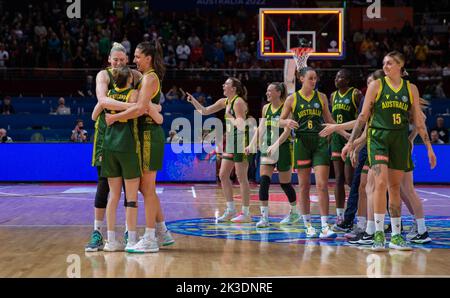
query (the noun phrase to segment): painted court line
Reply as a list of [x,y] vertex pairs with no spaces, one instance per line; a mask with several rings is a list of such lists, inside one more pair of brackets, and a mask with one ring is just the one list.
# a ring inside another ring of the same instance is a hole
[[448,195],[442,194],[435,192],[431,192],[417,189],[415,190],[418,192],[434,195],[441,196],[446,198],[450,198],[450,196]]

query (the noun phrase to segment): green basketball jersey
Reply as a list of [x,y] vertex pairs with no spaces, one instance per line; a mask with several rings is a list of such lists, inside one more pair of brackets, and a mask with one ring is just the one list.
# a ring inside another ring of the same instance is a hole
[[[136,89],[140,90],[141,88],[142,79],[147,75],[153,73],[155,74],[158,79],[159,83],[157,92],[153,95],[151,99],[152,103],[157,104],[161,103],[160,102],[161,92],[161,82],[155,71],[151,69],[146,72],[143,75],[137,84]],[[140,125],[144,124],[148,124],[157,125],[152,118],[148,115],[143,115],[138,118],[138,122]]]
[[[265,124],[266,128],[264,136],[264,139],[268,146],[269,146],[276,142],[277,138],[273,137],[272,127],[278,127],[278,138],[284,132],[284,128],[279,127],[279,122],[282,110],[282,109],[284,105],[283,103],[278,109],[274,111],[272,107],[272,106],[271,102],[268,107],[264,116],[265,120],[266,118]],[[286,139],[284,143],[289,141],[289,139]]]
[[[236,136],[239,133],[245,133],[243,132],[239,131],[235,125],[234,127],[232,123],[228,121],[227,116],[225,116],[226,128],[226,133],[228,134],[232,133]],[[239,96],[237,94],[236,96],[232,98],[230,102],[231,104],[230,110],[230,114],[234,117],[236,117],[236,114],[234,109],[234,105],[236,101]],[[247,135],[249,131],[248,126],[247,125],[245,128],[245,132]],[[228,98],[225,103],[227,107],[228,105]],[[247,115],[246,113],[246,117],[247,119]]]
[[392,87],[386,76],[380,79],[380,87],[376,98],[373,112],[369,122],[370,127],[373,128],[393,130],[407,130],[409,126],[409,110],[411,109],[413,98],[411,92],[409,81],[402,79],[400,86],[397,91]]
[[333,93],[332,98],[332,117],[338,124],[350,121],[355,120],[357,116],[357,112],[358,108],[357,108],[353,94],[355,89],[351,86],[342,96],[338,90]]
[[[100,157],[102,153],[103,146],[105,133],[107,126],[105,119],[105,113],[103,110],[98,117],[95,124],[94,142],[93,147],[92,166],[99,166],[101,165],[100,161]],[[112,75],[111,68],[109,67],[105,69],[109,78],[108,89],[114,89],[115,84],[114,83]]]
[[[106,128],[104,144],[104,148],[112,151],[121,152],[136,152],[137,144],[138,140],[137,129],[137,119],[131,119],[127,120],[121,121],[116,122],[112,125]],[[130,96],[133,90],[132,88],[116,88],[109,90],[108,97],[123,102],[128,102]],[[114,115],[115,111],[109,111]]]
[[323,122],[323,104],[318,92],[314,90],[312,95],[310,99],[305,98],[300,92],[300,90],[294,94],[294,101],[292,107],[293,114],[294,120],[298,122],[299,128],[295,131],[297,135],[300,133],[319,133],[323,128],[322,124]]

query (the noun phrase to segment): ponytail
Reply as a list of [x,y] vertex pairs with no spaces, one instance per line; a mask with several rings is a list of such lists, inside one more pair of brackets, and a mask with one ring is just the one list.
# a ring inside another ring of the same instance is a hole
[[152,41],[147,41],[139,43],[136,47],[146,56],[151,56],[152,58],[152,65],[160,81],[162,81],[164,77],[165,73],[165,69],[163,57],[163,53],[162,48],[159,42],[155,40],[150,40]]
[[229,77],[229,78],[232,82],[232,86],[236,88],[236,94],[247,102],[247,91],[246,87],[242,84],[240,80],[234,77]]
[[269,84],[275,86],[276,90],[280,92],[280,97],[281,101],[285,101],[285,100],[287,96],[287,90],[285,84],[281,82],[273,82]]

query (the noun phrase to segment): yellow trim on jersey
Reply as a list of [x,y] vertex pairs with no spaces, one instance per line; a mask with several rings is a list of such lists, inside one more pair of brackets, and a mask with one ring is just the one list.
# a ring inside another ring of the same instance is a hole
[[407,82],[407,88],[410,99],[410,102],[412,106],[414,100],[411,89],[410,83],[409,81],[405,81]]
[[294,112],[297,104],[297,92],[295,92],[294,95],[294,99],[293,103],[291,107],[292,108],[292,112]]
[[129,101],[129,99],[134,92],[134,91],[135,90],[131,89],[126,96],[126,103],[130,102]]
[[302,94],[301,89],[299,90],[299,94],[305,101],[309,102],[313,99],[316,92],[314,89],[311,96],[309,97],[311,98],[308,98]]
[[378,101],[381,96],[382,91],[383,87],[383,84],[381,79],[376,79],[379,80],[379,89],[376,96],[375,101],[376,102]]
[[331,96],[331,99],[333,105],[334,103],[337,91],[334,91]]
[[343,94],[340,93],[338,89],[337,92],[338,93],[340,97],[345,97],[348,93],[350,90],[355,89],[353,87],[349,87],[349,89]]
[[385,76],[385,80],[388,86],[393,92],[397,93],[401,90],[403,86],[403,81],[405,80],[401,79],[401,81],[400,85],[398,89],[395,89],[391,84],[389,80],[389,77]]
[[127,90],[128,89],[132,90],[131,89],[133,88],[127,87],[120,88],[115,85],[114,86],[114,90],[117,92],[123,92]]
[[317,96],[321,104],[322,108],[323,111],[324,108],[324,101],[323,101],[319,92],[317,92]]
[[358,108],[356,104],[355,94],[357,89],[355,88],[354,87],[352,94],[352,102],[354,106],[355,110],[355,117],[357,117],[358,112]]
[[371,167],[371,160],[370,155],[371,157],[370,153],[371,149],[370,151],[371,143],[371,136],[373,128],[369,128],[367,132],[367,153],[368,151],[367,157],[369,161],[369,167]]
[[95,129],[94,138],[93,149],[91,165],[94,166],[95,166],[96,151],[98,135],[99,117],[98,117],[95,124]]
[[143,170],[142,157],[141,146],[139,138],[138,122],[136,117],[134,120],[133,118],[133,135],[135,139],[136,152],[138,157],[140,172],[142,176]]
[[272,108],[273,106],[271,102],[270,104],[270,109],[272,113],[273,114],[277,113],[283,106],[284,104],[283,103],[279,106],[281,107],[278,107],[274,112]]

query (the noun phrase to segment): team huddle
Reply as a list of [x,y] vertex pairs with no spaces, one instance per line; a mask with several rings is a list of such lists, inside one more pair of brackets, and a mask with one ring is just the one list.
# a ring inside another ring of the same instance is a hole
[[[404,56],[397,52],[391,52],[384,57],[382,70],[372,73],[367,80],[368,86],[365,96],[350,84],[350,72],[342,68],[336,75],[336,88],[329,100],[325,94],[316,90],[318,75],[312,67],[297,68],[297,78],[302,88],[288,96],[285,83],[273,82],[268,85],[266,94],[268,103],[262,107],[261,120],[255,134],[251,135],[247,124],[248,115],[247,90],[237,78],[228,78],[223,85],[223,97],[206,108],[187,92],[187,99],[203,116],[225,110],[225,141],[219,175],[227,207],[222,215],[216,218],[217,223],[251,223],[250,204],[250,188],[247,176],[250,156],[260,150],[260,180],[259,195],[261,216],[256,225],[257,230],[270,227],[269,212],[269,191],[273,173],[277,168],[280,185],[290,203],[290,212],[280,221],[280,225],[291,225],[303,220],[306,238],[335,238],[338,231],[344,231],[349,243],[356,245],[371,245],[374,251],[386,250],[384,218],[388,208],[391,224],[391,237],[388,248],[403,250],[412,249],[401,233],[401,201],[416,219],[406,239],[417,244],[431,242],[425,224],[422,204],[414,189],[412,172],[414,168],[411,157],[413,140],[419,134],[427,148],[431,168],[435,167],[436,159],[429,140],[417,87],[403,78]],[[85,251],[125,251],[131,253],[157,252],[161,246],[168,246],[175,242],[165,224],[163,212],[156,191],[156,172],[162,168],[165,137],[161,125],[163,118],[159,102],[164,71],[161,48],[157,41],[139,43],[133,56],[138,71],[128,68],[126,50],[119,44],[114,44],[109,57],[110,67],[97,74],[97,104],[92,115],[96,129],[92,164],[97,167],[99,177],[95,202],[95,215],[94,230]],[[126,226],[124,241],[119,240],[115,233],[116,213],[123,185],[125,194]],[[336,221],[332,227],[329,223],[329,203],[328,182],[331,159],[336,177],[335,197],[336,201]],[[319,201],[320,227],[312,226],[310,194],[312,168]],[[138,190],[144,195],[145,233],[139,241],[137,233],[137,205]],[[233,198],[233,187],[230,175],[234,168],[239,183],[243,212],[237,212]],[[297,206],[297,195],[291,181],[293,168],[296,169],[299,185],[299,210]],[[104,246],[101,230],[105,212],[107,221],[107,240]],[[349,198],[345,209],[345,184],[350,186]],[[411,123],[414,127],[413,131],[408,131]]]

